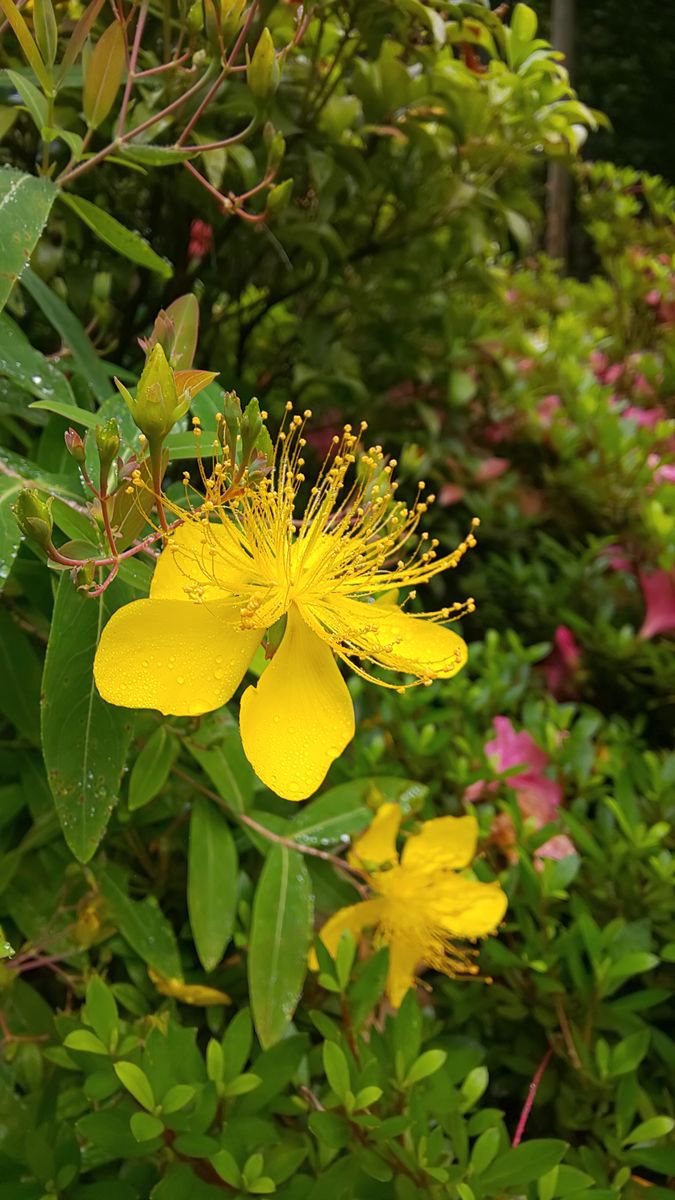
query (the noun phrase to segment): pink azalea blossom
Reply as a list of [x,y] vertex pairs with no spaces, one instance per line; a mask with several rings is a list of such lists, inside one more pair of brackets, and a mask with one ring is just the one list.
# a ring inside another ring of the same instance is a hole
[[535,851],[535,859],[548,858],[558,860],[567,857],[576,852],[576,848],[568,835],[560,834],[549,839]]
[[526,817],[532,817],[539,826],[554,818],[562,799],[561,786],[543,774],[549,761],[547,756],[526,731],[516,732],[510,720],[498,715],[493,722],[497,736],[485,745],[485,752],[492,760],[497,770],[503,772],[519,767],[524,768],[508,777],[507,784],[515,790],[520,809]]
[[477,482],[482,483],[497,479],[507,471],[511,464],[509,459],[497,457],[491,457],[484,460],[477,469],[474,477]]
[[645,605],[645,615],[638,636],[644,639],[649,639],[659,634],[675,631],[675,572],[660,569],[649,572],[639,571],[639,579]]
[[675,483],[675,464],[664,464],[656,467],[654,474],[654,478],[657,483]]
[[659,422],[665,419],[666,415],[665,410],[660,406],[648,409],[639,406],[629,405],[622,412],[622,417],[633,420],[639,427],[652,428]]
[[619,544],[613,544],[601,550],[601,555],[612,569],[618,572],[632,572],[633,566],[626,550]]
[[553,421],[555,413],[561,408],[561,398],[555,394],[551,394],[544,397],[537,406],[537,412],[539,419],[541,425],[546,428],[550,427]]
[[440,489],[438,497],[438,503],[443,507],[448,507],[460,501],[464,495],[464,489],[458,485],[450,483],[445,483]]
[[574,686],[581,660],[581,651],[572,632],[567,626],[561,625],[556,628],[553,639],[553,649],[541,665],[548,689],[556,699],[570,699],[574,693]]

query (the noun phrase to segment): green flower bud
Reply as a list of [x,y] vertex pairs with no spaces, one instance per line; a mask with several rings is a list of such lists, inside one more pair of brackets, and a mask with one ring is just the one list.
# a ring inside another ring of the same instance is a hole
[[220,9],[221,33],[224,45],[228,45],[230,41],[237,33],[241,25],[243,13],[248,0],[220,0]]
[[43,549],[48,550],[52,545],[53,520],[51,514],[52,497],[45,500],[37,489],[26,489],[20,492],[12,511],[21,530],[25,537],[33,541]]
[[103,424],[95,427],[95,438],[101,469],[101,477],[105,479],[120,449],[120,435],[117,423],[114,418]]
[[249,89],[256,98],[262,100],[269,98],[277,89],[280,78],[280,69],[275,53],[273,40],[269,29],[265,27],[261,35],[247,70],[247,81]]
[[164,350],[160,344],[156,344],[151,350],[139,382],[135,398],[129,392],[116,378],[115,383],[126,401],[136,425],[147,438],[151,446],[161,442],[168,434],[177,420],[186,413],[190,400],[189,396],[179,399],[173,372],[167,360]]

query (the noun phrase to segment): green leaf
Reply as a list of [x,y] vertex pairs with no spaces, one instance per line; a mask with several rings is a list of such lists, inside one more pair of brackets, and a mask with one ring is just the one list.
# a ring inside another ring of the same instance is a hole
[[241,1181],[241,1172],[233,1156],[227,1150],[222,1149],[210,1159],[211,1164],[222,1180],[233,1188],[238,1188]]
[[86,1012],[87,1020],[106,1047],[113,1050],[118,1028],[118,1015],[116,1002],[110,989],[98,975],[92,975],[88,982],[86,992]]
[[624,1145],[632,1145],[636,1143],[653,1141],[668,1135],[675,1129],[675,1120],[668,1116],[654,1116],[636,1126],[624,1140]]
[[158,726],[138,755],[131,772],[129,787],[129,809],[133,811],[149,803],[165,787],[175,755],[174,740],[168,735],[164,726]]
[[64,1046],[68,1049],[84,1052],[108,1055],[108,1047],[93,1033],[84,1029],[80,1029],[74,1031],[67,1036],[64,1042]]
[[45,126],[48,120],[48,107],[46,98],[35,86],[30,79],[8,68],[5,72],[23,101],[36,126],[40,130]]
[[183,979],[180,956],[173,929],[161,910],[155,898],[151,896],[137,902],[130,899],[117,885],[110,875],[105,875],[101,880],[101,890],[110,912],[110,916],[127,942],[146,964],[167,978]]
[[[4,376],[22,390],[36,397],[38,401],[52,401],[74,406],[74,398],[69,384],[64,375],[38,351],[34,349],[16,324],[5,314],[0,314],[0,376]],[[0,210],[0,222],[3,217]]]
[[6,611],[0,609],[0,678],[2,682],[0,689],[0,710],[22,735],[35,745],[40,744],[40,691],[42,672],[41,661],[31,642]]
[[201,151],[174,146],[144,145],[126,141],[120,148],[120,152],[123,157],[140,164],[155,168],[174,165],[194,158]]
[[22,284],[72,352],[74,360],[80,368],[82,376],[96,399],[101,403],[111,395],[112,389],[108,373],[80,322],[64,301],[35,274],[29,267],[22,276]]
[[78,407],[72,403],[55,400],[39,400],[31,403],[30,408],[49,412],[63,417],[73,423],[82,425],[89,429],[95,428],[100,422],[99,414]]
[[421,1054],[415,1061],[409,1071],[404,1082],[405,1087],[409,1087],[433,1074],[441,1068],[447,1059],[447,1052],[439,1049],[431,1049]]
[[196,1092],[195,1087],[187,1084],[176,1084],[167,1091],[162,1100],[162,1110],[165,1114],[169,1114],[179,1111],[186,1106],[194,1099]]
[[207,799],[197,798],[193,804],[190,825],[187,898],[190,924],[198,956],[206,972],[212,971],[222,958],[224,950],[231,937],[234,924],[237,895],[237,854],[228,824],[215,805]]
[[140,1105],[148,1110],[155,1109],[155,1100],[150,1082],[142,1069],[132,1062],[119,1062],[114,1064],[114,1070],[118,1078],[123,1085]]
[[26,60],[38,78],[42,86],[46,91],[50,86],[50,75],[48,71],[28,26],[17,5],[10,0],[0,0],[0,6],[20,45]]
[[56,187],[49,180],[32,176],[10,168],[1,168],[0,173],[0,310],[4,307],[14,283],[21,275],[44,228],[57,192]]
[[326,1041],[323,1046],[323,1060],[324,1068],[328,1082],[333,1091],[343,1103],[347,1093],[350,1089],[350,1076],[348,1063],[345,1055],[338,1043]]
[[[161,1120],[157,1117],[146,1112],[141,1113],[134,1113],[130,1119],[130,1127],[133,1135],[137,1142],[141,1143],[150,1141],[158,1137],[161,1137],[164,1131],[164,1126]],[[121,1066],[130,1065],[132,1064],[119,1064]]]
[[74,855],[84,863],[91,858],[103,835],[111,812],[118,800],[122,773],[133,729],[133,714],[126,710],[108,705],[99,696],[93,677],[94,654],[104,625],[115,610],[131,597],[126,587],[117,581],[96,599],[86,598],[76,591],[69,576],[65,574],[60,580],[55,603],[43,679],[42,724],[43,753],[51,789],[66,840]]
[[305,844],[323,847],[343,842],[346,835],[352,836],[363,831],[372,820],[373,810],[367,803],[370,796],[381,796],[385,799],[400,803],[406,815],[420,804],[429,790],[423,785],[394,775],[353,780],[329,789],[304,807],[293,820],[289,833],[297,841]]
[[104,30],[86,61],[82,97],[82,106],[85,119],[90,129],[96,129],[109,113],[115,100],[121,81],[126,62],[125,40],[122,23],[116,20]]
[[186,747],[208,776],[218,793],[235,812],[242,812],[247,809],[253,794],[254,773],[244,754],[238,728],[229,713],[219,712],[203,717],[198,731],[192,738],[186,739]]
[[248,973],[252,1011],[257,1033],[263,1047],[268,1047],[281,1038],[296,1008],[307,969],[307,958],[313,923],[313,900],[309,875],[301,854],[282,846],[275,846],[266,859],[257,888],[253,906],[248,964]]
[[493,1194],[501,1189],[525,1185],[540,1178],[560,1162],[568,1148],[565,1142],[554,1139],[541,1139],[527,1142],[508,1150],[502,1155],[484,1172],[478,1177],[482,1191]]
[[139,265],[155,272],[167,279],[174,274],[170,264],[160,257],[140,234],[127,228],[98,206],[80,196],[60,193],[60,197],[77,216],[104,242],[122,256]]

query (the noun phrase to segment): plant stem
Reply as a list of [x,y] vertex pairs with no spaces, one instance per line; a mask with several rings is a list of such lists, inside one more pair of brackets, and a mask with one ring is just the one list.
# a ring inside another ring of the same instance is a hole
[[318,858],[329,863],[344,874],[348,875],[352,883],[363,897],[368,894],[368,889],[363,885],[364,873],[337,856],[312,846],[305,845],[293,839],[275,833],[249,815],[232,809],[220,795],[203,785],[197,780],[179,767],[173,766],[172,772],[199,792],[223,808],[232,818],[251,829],[269,841],[309,856]]
[[530,1083],[526,1100],[520,1115],[512,1143],[512,1147],[517,1147],[521,1142],[537,1091],[546,1070],[552,1054],[552,1048],[549,1047],[541,1061]]

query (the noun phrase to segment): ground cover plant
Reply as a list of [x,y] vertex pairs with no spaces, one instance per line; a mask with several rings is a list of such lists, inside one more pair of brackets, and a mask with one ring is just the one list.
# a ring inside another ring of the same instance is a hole
[[[579,101],[529,7],[445,2],[198,0],[196,4],[0,2],[0,303],[0,719],[0,1200],[206,1200],[220,1196],[278,1195],[283,1200],[442,1200],[666,1197],[675,1178],[673,841],[675,246],[672,191],[660,178],[579,155],[604,118]],[[548,163],[570,167],[587,276],[574,279],[538,251]]]

